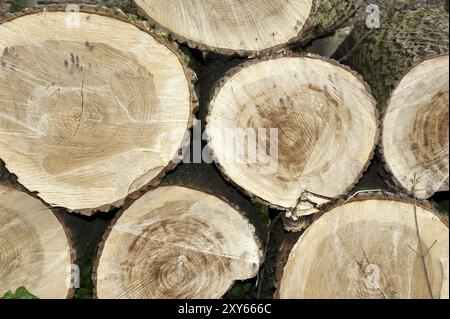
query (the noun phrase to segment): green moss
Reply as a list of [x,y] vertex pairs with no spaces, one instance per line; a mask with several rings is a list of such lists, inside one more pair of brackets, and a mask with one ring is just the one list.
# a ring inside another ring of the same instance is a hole
[[411,11],[396,11],[379,29],[371,31],[370,35],[361,43],[361,39],[369,32],[363,21],[357,24],[354,30],[347,40],[355,49],[345,63],[361,74],[371,87],[373,94],[377,100],[379,108],[383,108],[396,84],[413,64],[430,56],[448,52],[448,42],[449,30],[448,13],[441,10],[431,9],[418,9]]
[[1,299],[39,299],[39,298],[30,293],[24,286],[17,288],[15,292],[14,293],[11,291],[6,292],[4,295]]
[[80,260],[80,288],[75,291],[74,299],[93,299],[93,293],[94,285],[92,279],[93,269],[97,253],[96,249],[95,249]]
[[26,7],[38,5],[36,0],[13,0],[9,2],[11,3],[10,9],[10,12],[17,12],[22,10]]
[[92,0],[87,3],[91,5],[102,6],[110,8],[114,10],[120,9],[122,11],[127,14],[132,14],[137,15],[137,11],[131,0]]
[[256,211],[262,224],[265,226],[263,227],[268,227],[270,224],[270,216],[268,207],[258,202],[254,199],[252,199],[252,204]]
[[326,35],[342,24],[359,9],[364,2],[364,0],[354,0],[350,1],[334,0],[321,0],[319,3],[319,7],[316,12],[312,21],[313,25],[302,35],[301,43],[306,43],[319,37]]

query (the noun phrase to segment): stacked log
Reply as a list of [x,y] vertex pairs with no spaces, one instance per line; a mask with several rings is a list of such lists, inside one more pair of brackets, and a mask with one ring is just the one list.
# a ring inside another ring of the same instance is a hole
[[349,298],[353,299],[372,298],[390,299],[397,298],[448,298],[448,275],[449,237],[448,222],[440,218],[429,205],[391,194],[381,193],[356,197],[346,201],[342,201],[331,207],[314,222],[300,238],[292,250],[282,276],[277,294],[281,298]]
[[314,56],[308,55],[296,57],[283,57],[251,61],[232,70],[217,84],[210,104],[206,130],[209,146],[219,168],[226,177],[251,196],[273,208],[290,211],[289,216],[294,219],[317,212],[317,206],[346,193],[354,187],[370,163],[378,138],[378,115],[375,102],[368,87],[357,74],[335,62]]
[[363,2],[362,0],[341,1],[337,0],[304,0],[274,1],[262,0],[246,2],[234,0],[230,1],[184,1],[170,0],[166,1],[148,0],[134,0],[141,15],[146,17],[155,25],[163,29],[180,42],[186,43],[191,47],[206,51],[211,51],[227,55],[235,54],[247,56],[264,54],[277,51],[284,48],[290,44],[306,43],[311,40],[331,32],[356,12]]
[[14,291],[19,287],[25,286],[28,291],[39,298],[70,298],[74,292],[71,288],[71,266],[75,258],[64,228],[54,213],[39,200],[6,184],[0,184],[0,293],[2,294],[8,291]]
[[[73,296],[70,270],[76,259],[71,245],[73,228],[62,220],[71,217],[87,224],[99,214],[103,220],[112,219],[98,247],[92,271],[81,270],[92,278],[94,298],[223,298],[236,282],[253,280],[251,297],[260,297],[268,281],[276,277],[277,298],[448,298],[449,223],[424,199],[448,188],[448,98],[448,12],[426,9],[401,12],[388,1],[382,0],[382,28],[370,29],[363,23],[352,26],[348,18],[362,7],[363,0],[177,1],[133,0],[140,15],[148,18],[151,25],[120,10],[87,6],[48,6],[7,15],[0,25],[0,178],[9,184],[0,184],[0,294],[23,286],[38,298],[64,298]],[[343,25],[352,32],[333,59],[310,54],[291,52]],[[367,173],[382,133],[380,154],[393,181],[391,192],[376,193],[359,179],[372,180],[376,168]],[[198,103],[194,87],[196,76],[189,67],[195,66],[202,78],[200,104],[206,149],[200,149],[203,163],[176,165],[203,146],[191,132]],[[252,204],[267,205],[259,219]],[[290,234],[282,233],[281,215],[286,229],[306,232]],[[203,61],[189,60],[185,51]],[[384,113],[380,129],[379,112]],[[72,212],[96,216],[82,217]],[[213,58],[218,68],[211,68]]]
[[449,123],[448,119],[449,109],[449,58],[448,54],[449,18],[448,13],[441,10],[420,9],[413,11],[397,12],[379,29],[368,30],[363,23],[358,25],[347,40],[343,47],[347,53],[342,52],[336,56],[364,76],[370,85],[378,102],[379,108],[383,111],[381,153],[387,169],[391,174],[393,182],[401,189],[418,198],[430,198],[435,192],[448,190],[449,168],[448,152],[449,138]]
[[180,186],[164,186],[147,193],[128,208],[114,221],[100,246],[99,256],[94,274],[94,281],[96,285],[96,294],[98,298],[168,299],[221,298],[231,287],[234,281],[252,278],[257,275],[262,259],[259,241],[255,234],[255,229],[237,209],[219,198],[204,192]]
[[32,192],[38,192],[40,197],[49,204],[88,214],[97,210],[106,211],[115,206],[120,206],[126,197],[147,184],[156,184],[166,172],[174,168],[173,159],[186,147],[196,102],[192,84],[192,74],[186,67],[183,59],[175,49],[156,35],[147,32],[143,25],[132,24],[123,14],[114,14],[111,10],[86,7],[79,12],[65,12],[65,7],[51,7],[46,10],[38,9],[8,17],[7,21],[0,25],[0,53],[2,51],[0,73],[0,157],[6,164],[6,168],[17,176],[19,182]]

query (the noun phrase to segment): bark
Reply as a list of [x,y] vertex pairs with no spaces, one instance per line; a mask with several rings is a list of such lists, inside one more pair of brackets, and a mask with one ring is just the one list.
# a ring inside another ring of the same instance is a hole
[[[49,204],[89,215],[98,210],[105,211],[122,204],[125,198],[147,184],[157,185],[162,177],[177,165],[172,161],[187,145],[189,132],[197,105],[197,101],[193,86],[193,72],[187,67],[184,56],[177,47],[153,32],[149,32],[144,23],[129,21],[125,14],[105,8],[82,6],[80,15],[65,12],[65,6],[48,6],[45,14],[56,18],[43,25],[41,9],[31,9],[15,14],[9,14],[0,26],[1,45],[0,92],[0,135],[4,146],[0,150],[0,157],[6,164],[6,168],[17,176],[19,182],[32,192],[38,192],[40,197]],[[27,34],[25,39],[10,36],[18,32]]]
[[449,14],[441,10],[419,9],[412,11],[397,11],[383,23],[380,29],[368,30],[364,22],[358,23],[335,57],[337,59],[348,65],[363,76],[370,86],[380,109],[383,109],[396,85],[410,69],[414,65],[431,57],[442,54],[448,54],[449,48]]
[[310,25],[307,25],[304,31],[299,36],[301,44],[305,44],[315,39],[330,33],[349,19],[354,14],[355,14],[365,1],[361,0],[343,1],[335,0],[328,0],[324,1],[316,1],[315,5],[316,9],[311,14],[309,18],[310,20]]
[[[200,3],[196,6],[189,2],[182,3],[171,1],[134,0],[138,8],[140,15],[147,17],[153,25],[163,29],[178,41],[203,51],[211,51],[227,55],[237,54],[243,56],[268,54],[276,52],[292,44],[307,43],[315,38],[331,32],[356,12],[363,2],[362,0],[343,1],[335,0],[325,0],[291,1],[287,3],[283,1],[269,3],[268,1],[262,0],[242,4],[240,1],[223,7],[216,8],[217,2],[212,6],[206,2]],[[184,19],[180,20],[181,15]]]
[[68,274],[67,270],[75,260],[75,254],[71,247],[65,229],[53,212],[38,199],[4,184],[0,184],[0,272],[1,276],[0,287],[0,296],[9,290],[13,291],[19,287],[23,286],[34,295],[41,299],[70,298],[74,291],[67,286]]
[[449,239],[448,224],[438,216],[427,202],[415,202],[407,197],[401,197],[391,194],[374,193],[356,197],[349,200],[343,200],[331,206],[325,213],[318,215],[313,223],[300,238],[292,250],[283,272],[277,293],[280,298],[328,298],[333,299],[348,298],[352,299],[371,298],[389,299],[396,298],[448,298],[448,271]]

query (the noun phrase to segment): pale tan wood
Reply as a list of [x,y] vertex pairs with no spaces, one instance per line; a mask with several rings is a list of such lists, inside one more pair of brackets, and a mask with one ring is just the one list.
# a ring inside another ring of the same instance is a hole
[[419,198],[429,198],[437,191],[449,190],[449,55],[444,55],[424,61],[410,70],[399,83],[392,95],[386,109],[383,121],[382,140],[382,149],[387,168],[392,174],[398,184]]
[[113,225],[100,250],[95,274],[96,294],[99,298],[219,298],[223,296],[235,281],[249,279],[257,274],[261,261],[261,253],[258,241],[255,236],[254,227],[233,207],[216,197],[196,190],[177,186],[165,186],[149,192],[132,204]]
[[260,51],[286,43],[297,36],[304,26],[312,10],[313,0],[255,0],[251,1],[221,0],[207,1],[209,0],[191,1],[167,0],[163,1],[155,0],[134,0],[138,7],[142,9],[148,16],[164,27],[177,35],[190,41],[218,49],[241,51]]
[[224,55],[259,56],[275,53],[290,46],[302,46],[315,39],[325,36],[348,20],[360,7],[365,2],[361,0],[255,0],[251,1],[233,0],[202,0],[188,1],[168,0],[164,1],[152,0],[133,0],[137,7],[138,14],[147,18],[154,27],[165,32],[174,39],[191,47],[204,51],[212,51]]
[[[378,137],[378,117],[375,102],[367,86],[356,74],[332,61],[309,55],[302,57],[279,57],[274,59],[252,62],[232,71],[217,87],[211,103],[207,123],[208,143],[224,175],[249,194],[276,208],[289,209],[298,206],[290,215],[294,219],[317,212],[314,204],[321,204],[350,190],[359,179],[371,160]],[[267,141],[267,145],[274,141],[277,152],[271,152],[268,147],[261,151],[255,163],[248,161],[248,144],[242,142],[237,146],[229,143],[230,128],[252,129],[257,133],[259,128],[270,129],[278,129],[278,140]],[[230,158],[229,154],[238,154],[238,158]],[[233,151],[233,146],[241,151]],[[268,163],[278,163],[276,167]]]
[[71,260],[71,249],[63,227],[52,211],[36,198],[5,185],[0,184],[0,297],[9,290],[14,291],[19,287],[24,286],[32,294],[42,299],[51,298],[66,298],[70,293],[69,289]]
[[439,298],[445,280],[442,259],[449,259],[449,227],[435,214],[426,208],[392,198],[386,199],[367,198],[354,201],[334,208],[315,221],[300,238],[291,253],[285,268],[278,293],[281,298],[430,298],[428,281],[434,298]]
[[194,97],[191,92],[190,76],[173,48],[131,23],[95,13],[109,14],[104,10],[89,8],[89,13],[43,12],[22,16],[0,24],[0,158],[5,161],[7,168],[18,176],[19,182],[31,191],[36,191],[43,200],[52,205],[89,213],[93,210],[120,204],[126,196],[148,183],[156,180],[165,170],[173,165],[171,160],[186,143],[185,138],[192,121]]

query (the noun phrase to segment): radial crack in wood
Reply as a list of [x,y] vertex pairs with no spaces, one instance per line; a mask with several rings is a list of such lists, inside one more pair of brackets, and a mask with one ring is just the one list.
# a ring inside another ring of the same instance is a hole
[[131,298],[135,299],[146,298],[156,299],[161,298],[221,298],[236,280],[245,280],[255,276],[261,263],[262,255],[254,227],[233,207],[216,197],[196,190],[177,186],[164,186],[149,192],[132,204],[113,224],[101,245],[94,275],[96,286],[96,294],[98,298]]
[[69,287],[71,265],[73,258],[71,249],[63,227],[53,212],[49,209],[39,200],[25,193],[16,190],[8,186],[0,184],[0,297],[9,290],[14,291],[19,287],[24,286],[32,294],[43,299],[65,298],[71,296],[73,292]]
[[334,62],[313,56],[298,57],[279,57],[274,59],[250,62],[230,72],[216,87],[207,119],[208,144],[223,174],[248,194],[275,208],[286,209],[295,208],[290,217],[295,218],[317,212],[316,206],[348,192],[360,178],[371,160],[378,138],[378,115],[375,102],[367,86],[356,74]]
[[294,247],[286,264],[277,294],[281,298],[350,298],[354,299],[369,298],[439,298],[448,291],[443,286],[448,283],[448,271],[442,270],[449,255],[449,227],[433,212],[426,208],[416,205],[410,200],[366,198],[367,197],[333,208],[315,221],[300,238]]
[[47,11],[21,15],[0,25],[0,156],[8,169],[18,177],[19,182],[31,191],[36,192],[49,204],[87,213],[97,210],[106,210],[111,206],[120,205],[125,197],[146,184],[156,182],[166,170],[174,167],[172,160],[186,144],[186,137],[191,124],[196,95],[192,92],[191,73],[184,66],[174,47],[165,44],[155,36],[134,24],[111,17],[112,12],[90,7],[83,8],[81,13],[58,12]]
[[204,50],[210,50],[225,54],[237,53],[242,55],[255,54],[267,51],[275,51],[291,43],[299,41],[308,41],[331,31],[343,22],[358,9],[363,1],[359,0],[344,1],[336,0],[257,0],[249,1],[227,0],[218,0],[210,1],[206,0],[188,1],[168,0],[164,1],[154,0],[134,0],[141,15],[145,15],[155,24],[170,32],[176,39],[189,45]]

